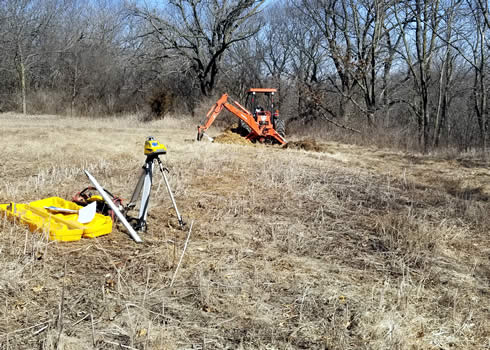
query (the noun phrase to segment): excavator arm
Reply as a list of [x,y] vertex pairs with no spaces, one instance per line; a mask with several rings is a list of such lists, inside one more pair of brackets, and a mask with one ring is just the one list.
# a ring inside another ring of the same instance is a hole
[[[224,108],[245,122],[250,127],[251,131],[250,135],[254,137],[264,135],[264,128],[256,122],[253,115],[235,100],[233,104],[228,103],[228,94],[225,93],[207,113],[205,122],[201,125],[198,126],[197,140],[200,141],[204,135],[205,136],[212,140],[205,132],[211,125]],[[285,142],[284,138],[277,133],[274,129],[267,129],[267,136],[271,136],[278,140],[280,144],[284,144]]]
[[260,130],[251,113],[249,112],[243,107],[236,102],[237,106],[233,105],[228,102],[228,94],[224,93],[221,97],[215,104],[208,112],[206,116],[206,119],[203,125],[198,126],[198,134],[197,139],[201,140],[203,136],[207,136],[205,132],[212,124],[224,108],[226,109],[242,120],[255,132],[260,133]]

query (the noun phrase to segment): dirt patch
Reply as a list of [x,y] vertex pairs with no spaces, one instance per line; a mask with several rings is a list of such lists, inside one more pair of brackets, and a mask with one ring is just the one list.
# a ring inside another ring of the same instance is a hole
[[251,142],[245,138],[234,132],[230,129],[227,129],[221,134],[214,138],[214,142],[225,144],[230,144],[247,145],[251,145]]
[[297,149],[309,151],[321,152],[325,152],[327,148],[327,145],[317,143],[314,139],[303,139],[305,140],[294,141],[288,142],[285,146],[284,144],[283,148],[292,149]]

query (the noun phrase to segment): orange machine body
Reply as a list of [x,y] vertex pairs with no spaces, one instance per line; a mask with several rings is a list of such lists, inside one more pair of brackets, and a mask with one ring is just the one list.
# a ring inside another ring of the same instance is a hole
[[[225,93],[208,112],[206,116],[206,120],[203,124],[198,126],[198,135],[197,139],[201,140],[204,133],[209,128],[220,113],[224,108],[240,119],[250,128],[250,133],[245,137],[249,140],[263,142],[270,141],[278,143],[282,145],[287,143],[284,137],[275,130],[272,119],[279,116],[279,112],[266,111],[258,109],[253,113],[252,113],[235,100],[232,104],[228,102],[228,94]],[[255,88],[248,91],[248,95],[254,95],[257,93],[274,94],[276,89]]]

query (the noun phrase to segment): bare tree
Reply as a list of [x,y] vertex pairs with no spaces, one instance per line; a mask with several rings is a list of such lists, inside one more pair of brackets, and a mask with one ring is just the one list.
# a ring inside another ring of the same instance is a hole
[[[311,19],[312,25],[318,29],[323,36],[321,44],[335,68],[335,74],[330,74],[326,76],[330,86],[334,89],[339,96],[339,112],[333,117],[345,117],[347,106],[350,102],[363,112],[369,124],[372,124],[377,106],[377,96],[381,94],[377,82],[379,76],[377,71],[386,55],[382,55],[380,48],[383,36],[390,32],[384,24],[384,19],[390,3],[384,0],[369,1],[365,0],[356,1],[352,0],[295,0],[296,7],[307,17]],[[359,101],[356,95],[356,90],[360,91],[363,101]]]
[[490,19],[489,6],[488,1],[481,0],[477,0],[477,3],[478,13],[479,11],[482,17],[483,15],[483,19],[487,29],[489,29],[490,27]]
[[[488,98],[488,88],[487,75],[490,43],[487,35],[490,28],[487,23],[488,13],[488,5],[479,0],[450,0],[446,6],[443,16],[445,22],[444,29],[436,33],[445,48],[445,60],[441,70],[439,91],[449,90],[446,85],[451,81],[452,63],[458,57],[470,65],[472,79],[471,96],[467,102],[471,104],[475,115],[480,135],[480,144],[482,151],[486,149],[489,135]],[[446,112],[445,103],[446,96],[443,97],[441,110],[441,98],[439,99],[438,110],[434,133],[434,144],[437,145],[440,129],[444,123],[444,114],[439,119],[439,111]],[[459,68],[464,67],[461,62]],[[466,123],[470,123],[470,117]]]
[[265,17],[267,20],[264,27],[257,37],[254,38],[257,46],[260,50],[260,55],[264,68],[264,74],[269,83],[278,89],[280,93],[278,102],[280,106],[284,106],[286,101],[289,97],[289,91],[291,88],[288,78],[291,77],[291,64],[293,60],[294,51],[297,47],[298,42],[294,40],[292,35],[298,26],[299,22],[297,18],[293,15],[294,11],[288,4],[281,3],[277,3],[266,10]]
[[125,86],[125,75],[127,68],[125,62],[127,56],[124,51],[125,38],[122,33],[126,30],[125,26],[122,6],[102,0],[98,0],[87,3],[80,2],[78,7],[73,8],[70,17],[71,21],[67,26],[67,31],[75,40],[70,41],[70,47],[60,52],[60,60],[64,69],[69,86],[70,114],[74,111],[76,104],[85,104],[82,109],[87,112],[91,104],[100,104],[100,108],[104,109],[106,113],[114,113],[118,104],[122,101],[121,95]]
[[[429,94],[433,61],[437,48],[438,31],[440,30],[441,16],[439,16],[440,0],[427,1],[419,0],[408,0],[399,3],[394,6],[396,19],[398,28],[401,32],[403,41],[403,49],[402,53],[412,78],[417,95],[417,103],[406,101],[417,117],[418,135],[418,140],[425,153],[429,148],[431,109],[429,103]],[[407,20],[413,22],[415,27],[413,31],[408,31],[406,25]]]
[[322,32],[309,20],[297,21],[296,24],[290,31],[290,44],[294,49],[292,53],[290,79],[295,82],[295,86],[298,97],[298,113],[292,117],[291,121],[300,119],[304,124],[316,119],[320,108],[322,114],[327,113],[329,117],[337,118],[344,113],[344,101],[340,98],[337,103],[328,99],[328,95],[332,93],[331,87],[328,83],[328,79],[332,72],[327,69],[326,62],[328,58],[327,50],[325,49]]
[[454,36],[455,32],[453,27],[458,13],[458,9],[463,0],[450,0],[442,15],[444,23],[440,34],[443,38],[444,51],[442,56],[440,66],[438,70],[439,74],[438,87],[438,97],[432,139],[432,146],[437,147],[439,146],[442,130],[446,127],[448,118],[448,112],[450,108],[450,101],[451,103],[450,93],[454,85],[454,64],[457,58],[457,54],[450,43],[454,41]]
[[261,46],[262,42],[258,40],[246,40],[235,43],[229,50],[227,57],[223,61],[223,71],[221,83],[229,93],[241,100],[246,96],[246,89],[253,87],[262,87],[265,83],[265,78],[263,71],[264,66],[263,59],[264,54]]
[[323,44],[326,48],[329,56],[335,68],[336,74],[327,76],[330,82],[332,87],[336,89],[339,94],[339,111],[335,113],[335,117],[345,118],[346,114],[347,106],[350,103],[354,86],[353,76],[354,70],[353,61],[353,43],[349,31],[349,17],[347,0],[295,0],[296,7],[301,11],[305,17],[310,18],[323,35]]
[[38,57],[44,49],[39,45],[42,41],[42,37],[59,9],[59,5],[58,0],[48,0],[44,1],[34,0],[8,0],[2,4],[5,19],[4,26],[5,32],[0,40],[0,44],[3,48],[9,63],[8,69],[12,69],[16,72],[18,79],[21,98],[22,112],[27,114],[27,78],[30,67],[38,62]]
[[471,51],[472,52],[471,61],[474,76],[473,85],[473,91],[474,109],[476,114],[480,132],[481,146],[484,153],[487,147],[490,128],[489,122],[488,100],[487,75],[490,45],[487,35],[490,28],[488,24],[488,2],[485,6],[482,1],[478,0],[474,2],[471,0],[467,0],[476,33],[470,43]]
[[141,36],[153,38],[163,50],[178,53],[181,57],[185,58],[198,79],[202,95],[210,95],[215,87],[223,56],[232,44],[251,38],[260,28],[260,24],[255,24],[250,21],[259,11],[265,0],[169,0],[164,8],[165,14],[157,15],[157,9],[144,8],[135,3],[128,6],[130,13],[144,20],[148,28]]
[[391,2],[383,0],[365,1],[357,1],[349,0],[350,16],[350,30],[355,42],[353,46],[355,71],[352,77],[356,84],[360,89],[364,100],[364,107],[354,100],[353,101],[356,105],[366,116],[369,125],[373,124],[374,117],[378,107],[378,96],[383,94],[383,90],[379,90],[378,81],[379,77],[378,72],[379,65],[385,60],[385,74],[389,74],[391,62],[393,58],[393,52],[388,51],[388,55],[381,53],[381,46],[383,36],[389,36],[391,29],[385,25],[385,18]]

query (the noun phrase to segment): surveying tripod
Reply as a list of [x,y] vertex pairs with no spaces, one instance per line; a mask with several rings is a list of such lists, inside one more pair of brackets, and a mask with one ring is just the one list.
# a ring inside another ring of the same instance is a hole
[[165,172],[170,171],[162,165],[163,164],[159,157],[161,155],[166,153],[166,148],[152,137],[148,137],[145,143],[145,151],[146,159],[141,171],[141,174],[133,193],[130,201],[125,209],[126,215],[129,210],[136,208],[135,207],[138,200],[141,194],[141,202],[138,217],[134,218],[128,217],[128,220],[133,228],[137,231],[146,231],[147,227],[147,218],[149,206],[149,202],[153,177],[154,162],[157,162],[165,183],[178,219],[179,225],[183,228],[185,224],[179,212]]

